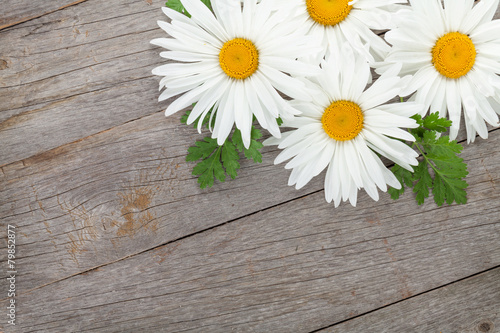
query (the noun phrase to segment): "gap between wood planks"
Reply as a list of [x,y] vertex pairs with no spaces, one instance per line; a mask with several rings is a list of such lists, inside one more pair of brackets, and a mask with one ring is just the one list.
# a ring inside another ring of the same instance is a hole
[[49,11],[42,14],[24,18],[19,21],[11,23],[3,24],[5,25],[0,26],[0,31],[4,29],[18,25],[32,20],[35,19],[42,17],[66,8],[77,5],[86,1],[88,0],[78,0],[74,2],[66,5],[65,5],[54,10]]
[[[29,293],[34,290],[43,288],[44,287],[79,275],[88,273],[101,267],[107,266],[115,263],[147,252],[170,244],[211,230],[264,211],[278,207],[281,205],[289,203],[323,191],[324,190],[320,189],[309,193],[259,210],[221,223],[210,227],[181,237],[159,245],[118,259],[86,270],[34,288],[27,291],[24,293]],[[311,333],[317,332],[351,320],[357,318],[361,317],[379,310],[402,302],[408,299],[428,293],[433,291],[490,271],[500,267],[499,265],[457,280],[439,286],[414,295],[405,299],[402,299],[366,312],[332,324],[310,332]],[[12,26],[35,19],[83,2],[87,0],[80,0],[73,3],[35,17],[28,18],[23,21],[17,22],[7,26],[1,26],[0,30],[4,28]],[[151,116],[152,114],[130,120],[124,123],[85,137],[75,141],[64,144],[64,146],[78,142],[110,130],[125,124]],[[498,129],[494,129],[488,132],[491,134]],[[5,165],[20,162],[20,161],[9,163]],[[462,140],[460,142],[462,143],[466,140]],[[390,168],[393,164],[388,165]],[[380,35],[384,33],[379,33]]]
[[324,327],[308,332],[309,333],[317,333],[321,331],[347,322],[364,316],[378,311],[403,302],[410,299],[415,298],[442,288],[447,287],[452,285],[463,281],[477,276],[494,270],[500,268],[500,264],[496,266],[492,267],[483,271],[459,279],[442,285],[411,296],[380,307],[363,313],[340,321]]
[[[220,227],[228,224],[274,208],[296,201],[323,191],[325,189],[320,189],[298,197],[273,205],[244,215],[195,232],[147,249],[118,259],[110,262],[99,265],[51,282],[28,290],[21,294],[26,294],[38,289],[69,279],[76,276],[86,274],[98,269],[127,259],[171,244],[188,238]],[[412,297],[424,294],[430,291],[435,290],[447,285],[455,283],[474,276],[491,270],[500,267],[499,265],[484,271],[479,272],[467,277],[465,277],[449,283],[429,290],[412,296]],[[385,307],[404,301],[406,299],[403,299],[384,306],[345,320],[323,328],[324,329],[338,324],[354,318],[359,317]],[[496,128],[489,131],[489,134],[499,131],[500,129]],[[466,141],[466,138],[457,142],[462,143]],[[388,168],[393,166],[394,163],[387,165]],[[148,115],[140,118],[139,119],[147,117],[152,115]],[[126,123],[128,123],[136,120],[131,120]],[[3,297],[0,301],[5,301]],[[85,139],[84,137],[77,142]],[[91,135],[92,136],[98,134],[98,133]],[[319,331],[316,330],[310,333]]]

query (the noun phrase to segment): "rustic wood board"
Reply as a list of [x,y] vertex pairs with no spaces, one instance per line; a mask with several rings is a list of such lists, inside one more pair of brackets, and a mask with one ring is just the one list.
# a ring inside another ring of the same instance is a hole
[[0,10],[0,30],[21,23],[55,12],[80,3],[87,0],[45,0],[41,1],[19,0],[3,0]]
[[[471,168],[469,203],[462,207],[451,206],[439,208],[432,204],[416,207],[411,192],[395,203],[385,195],[378,204],[362,194],[357,209],[344,205],[339,210],[324,204],[322,191],[275,206],[211,229],[88,271],[23,293],[19,298],[23,332],[42,330],[55,331],[124,331],[140,328],[145,330],[171,332],[184,330],[225,332],[231,330],[272,332],[313,331],[491,268],[500,265],[498,205],[491,204],[500,201],[498,160],[500,153],[491,149],[500,143],[499,131],[493,131],[491,139],[467,147],[463,155]],[[45,272],[47,261],[40,258],[35,269]],[[27,290],[30,286],[23,283],[25,277],[18,282],[20,290]],[[94,250],[106,255],[112,246]],[[138,246],[127,239],[121,247]],[[19,266],[29,269],[21,260]],[[242,194],[237,200],[245,200]]]
[[464,280],[415,297],[371,313],[318,332],[319,333],[374,332],[451,332],[474,333],[500,333],[500,267]]
[[162,2],[157,1],[154,6],[144,1],[129,0],[123,1],[114,0],[101,2],[88,1],[2,31],[0,47],[0,74],[0,141],[3,145],[0,166],[20,160],[86,137],[164,109],[157,101],[158,93],[158,79],[151,74],[151,69],[163,62],[156,48],[148,42],[152,39],[162,35],[155,21],[166,18],[159,8]]
[[[499,195],[500,130],[490,129],[490,138],[466,147],[463,155],[469,165],[469,204],[437,208],[431,201],[418,208],[411,193],[394,203],[385,193],[377,204],[362,193],[356,210],[347,204],[335,209],[324,202],[321,176],[299,192],[285,185],[289,173],[271,164],[278,150],[266,147],[262,164],[243,163],[238,179],[202,192],[190,172],[193,165],[184,162],[187,149],[199,135],[191,127],[179,126],[179,114],[166,119],[161,112],[169,102],[156,103],[158,78],[151,76],[150,69],[163,62],[149,40],[164,34],[156,25],[163,1],[117,0],[102,2],[90,0],[81,3],[45,1],[18,11],[17,17],[29,22],[19,24],[13,18],[0,33],[0,212],[2,226],[10,223],[18,226],[18,255],[19,325],[13,332],[54,332],[203,331],[309,331],[341,328],[357,330],[366,314],[367,321],[377,321],[377,313],[395,314],[402,306],[410,308],[429,302],[436,288],[456,286],[453,282],[484,271],[500,265]],[[456,283],[457,297],[450,296],[441,304],[456,304],[474,293],[472,289],[462,286],[465,280]],[[461,330],[441,311],[424,325]],[[496,297],[487,297],[483,309],[500,308],[500,303]],[[1,263],[6,253],[5,233],[3,226],[0,235]],[[476,284],[492,290],[491,284],[487,278]],[[432,320],[443,319],[443,326],[433,326]]]

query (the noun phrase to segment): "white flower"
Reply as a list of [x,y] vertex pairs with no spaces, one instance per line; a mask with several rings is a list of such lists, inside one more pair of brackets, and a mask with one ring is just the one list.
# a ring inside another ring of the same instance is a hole
[[417,153],[397,138],[414,142],[414,137],[407,131],[399,127],[413,128],[418,126],[410,116],[418,113],[422,106],[412,102],[389,104],[383,104],[398,94],[405,80],[395,76],[400,69],[397,65],[387,71],[368,89],[364,90],[369,81],[370,73],[369,65],[357,56],[355,61],[349,47],[343,49],[342,54],[332,55],[328,62],[322,63],[322,73],[310,83],[315,92],[312,102],[297,99],[289,102],[303,114],[290,121],[285,122],[284,126],[297,128],[283,134],[282,139],[272,138],[265,141],[265,145],[278,144],[279,148],[284,149],[276,158],[275,165],[293,157],[284,167],[292,170],[288,184],[295,185],[298,190],[328,167],[325,178],[325,197],[328,202],[334,201],[336,208],[342,200],[349,200],[352,205],[356,205],[358,189],[363,188],[375,200],[379,200],[377,186],[383,191],[387,191],[387,184],[398,189],[402,187],[392,172],[385,167],[377,153],[413,172],[411,165],[417,165]]
[[448,114],[452,124],[450,131],[450,138],[455,139],[458,133],[463,106],[468,143],[475,140],[476,132],[483,138],[487,138],[488,133],[485,121],[493,126],[499,126],[497,113],[500,113],[500,79],[496,74],[500,74],[500,20],[491,21],[498,6],[499,0],[482,0],[474,6],[474,0],[444,0],[444,9],[440,0],[410,0],[412,7],[398,18],[398,27],[386,34],[386,40],[394,46],[385,62],[402,64],[402,75],[415,74],[402,96],[415,92],[417,93],[411,98],[425,105],[423,116],[429,108],[431,112],[439,111],[441,116]]
[[331,47],[338,48],[346,41],[360,54],[370,61],[380,61],[386,56],[390,49],[389,45],[370,29],[385,30],[393,27],[392,21],[396,10],[402,7],[394,4],[401,3],[407,4],[407,0],[338,0],[334,1],[326,0],[273,0],[279,2],[282,8],[289,8],[295,12],[294,21],[307,32],[310,38],[314,39],[318,44],[323,45],[323,49],[314,60],[322,59]]
[[[168,116],[196,102],[188,120],[188,125],[201,116],[203,120],[213,106],[216,111],[212,137],[222,144],[228,136],[234,124],[241,131],[244,144],[247,148],[250,143],[250,134],[253,117],[274,136],[280,136],[276,118],[281,117],[285,119],[299,113],[290,107],[278,93],[277,90],[293,98],[309,98],[301,81],[286,74],[303,75],[319,70],[319,67],[295,61],[297,57],[305,56],[318,51],[310,47],[306,37],[297,33],[293,23],[284,21],[288,11],[273,11],[272,1],[245,0],[242,7],[239,1],[229,0],[212,0],[212,5],[215,15],[199,0],[182,0],[182,4],[193,17],[189,18],[169,8],[162,8],[165,14],[171,19],[170,23],[159,21],[158,25],[173,38],[152,39],[151,43],[171,50],[160,54],[162,57],[183,63],[168,63],[154,69],[153,74],[164,76],[160,83],[160,89],[166,88],[159,97],[160,101],[183,94],[170,104],[164,113]],[[197,129],[201,130],[201,120]]]

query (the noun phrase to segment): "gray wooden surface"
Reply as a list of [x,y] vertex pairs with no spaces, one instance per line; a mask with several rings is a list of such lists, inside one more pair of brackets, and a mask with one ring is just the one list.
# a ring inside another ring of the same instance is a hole
[[[237,180],[200,191],[185,159],[186,150],[199,136],[193,128],[179,125],[179,114],[165,119],[163,111],[169,102],[156,103],[158,79],[150,74],[152,68],[163,62],[149,40],[163,35],[155,21],[162,18],[161,1],[145,0],[10,2],[0,10],[0,250],[2,281],[6,276],[6,224],[17,225],[17,326],[11,328],[0,310],[0,332],[230,332],[500,332],[500,304],[499,275],[500,255],[500,130],[490,129],[490,138],[465,147],[463,155],[470,168],[468,205],[436,207],[431,201],[418,207],[411,192],[394,202],[384,193],[378,203],[361,193],[357,209],[345,204],[336,209],[324,201],[321,176],[299,192],[285,185],[289,173],[271,164],[278,150],[266,147],[262,164],[243,163]],[[7,306],[7,282],[0,284],[0,308]]]

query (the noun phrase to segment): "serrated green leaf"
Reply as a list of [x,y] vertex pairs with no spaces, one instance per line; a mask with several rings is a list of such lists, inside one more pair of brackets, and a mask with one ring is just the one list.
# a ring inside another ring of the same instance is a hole
[[415,114],[415,115],[411,117],[411,118],[415,120],[419,126],[423,126],[423,119],[421,115],[419,114]]
[[262,136],[262,135],[261,131],[257,129],[254,127],[252,127],[251,132],[251,139],[253,140],[257,140],[261,138]]
[[445,179],[445,183],[449,184],[447,187],[446,198],[447,204],[452,204],[454,200],[458,204],[463,204],[467,203],[467,194],[465,189],[469,186],[466,181],[461,179],[456,179],[450,178],[452,179]]
[[234,144],[228,140],[224,144],[222,150],[221,156],[222,162],[227,174],[233,179],[235,179],[237,175],[237,171],[240,167],[238,160],[240,159],[239,155]]
[[[455,156],[463,151],[463,147],[455,141],[450,141],[448,136],[442,136],[436,140],[434,135],[434,139],[430,140],[424,141],[424,146],[425,150],[431,154],[440,155],[450,156]],[[434,131],[430,133],[435,133]]]
[[388,193],[392,196],[390,197],[395,200],[399,198],[405,191],[405,185],[409,187],[413,187],[413,177],[412,179],[413,174],[409,171],[396,164],[397,165],[393,166],[391,170],[401,184],[401,188],[399,189],[398,189],[391,187],[388,189]]
[[429,172],[427,160],[423,159],[415,169],[413,178],[416,182],[414,186],[413,190],[416,194],[416,200],[419,205],[423,204],[425,200],[429,195],[429,190],[432,186],[432,178]]
[[437,134],[435,131],[425,131],[422,137],[421,143],[424,145],[428,144],[432,144],[436,142]]
[[180,0],[167,0],[166,4],[165,5],[170,8],[181,13],[187,15],[185,16],[191,17],[190,15],[185,9]]
[[205,137],[203,141],[196,141],[194,146],[190,147],[188,150],[188,154],[186,157],[186,161],[196,161],[200,159],[205,159],[212,154],[214,150],[218,148],[217,140],[210,137]]
[[201,0],[201,2],[205,4],[209,9],[212,9],[211,4],[211,0]]
[[[402,179],[400,167],[396,165],[392,170],[401,183],[409,187],[413,187],[418,204],[422,204],[429,195],[429,190],[432,189],[434,200],[440,207],[445,201],[449,204],[456,202],[460,204],[467,202],[465,189],[468,185],[463,178],[467,176],[468,172],[466,163],[458,156],[464,148],[455,141],[450,141],[449,136],[442,136],[438,137],[438,133],[445,132],[452,122],[444,118],[440,118],[437,112],[423,118],[419,114],[411,117],[417,121],[419,127],[410,131],[415,137],[417,141],[411,145],[422,153],[423,159],[415,169],[410,183]],[[405,191],[392,189],[389,192],[394,200]],[[433,170],[434,177],[430,176],[429,167]]]
[[467,201],[465,188],[469,185],[463,180],[461,179],[444,177],[437,173],[434,179],[433,189],[433,193],[435,201],[438,206],[441,206],[446,199],[447,204],[451,204],[454,201],[459,204],[463,204]]
[[251,142],[249,148],[245,148],[242,139],[240,130],[235,129],[231,139],[234,144],[239,151],[244,153],[245,157],[252,160],[257,163],[262,163],[262,156],[260,150],[263,146],[263,144],[257,140],[262,137],[261,131],[252,126],[251,135]]
[[440,118],[438,112],[435,112],[430,114],[424,118],[423,119],[423,127],[424,127],[429,130],[439,132],[441,133],[444,132],[451,126],[452,122],[449,120],[445,118]]
[[241,132],[240,130],[236,128],[233,133],[231,140],[239,151],[242,152],[245,150],[244,145],[242,139]]
[[250,145],[248,149],[244,149],[244,154],[248,159],[252,159],[253,161],[257,163],[261,163],[262,161],[262,155],[260,151],[261,148],[262,150],[263,145],[260,141],[256,141],[262,137],[262,132],[254,127],[252,127],[251,134],[251,141]]
[[221,182],[224,182],[226,177],[225,178],[225,173],[224,169],[220,160],[221,149],[218,149],[215,155],[216,155],[216,159],[214,163],[213,162],[213,166],[215,178]]
[[[166,6],[175,10],[181,13],[187,15],[185,16],[191,17],[191,16],[186,10],[182,4],[180,0],[167,0],[166,5],[165,3]],[[212,9],[210,0],[201,0],[201,2],[205,4],[210,10]]]
[[183,124],[187,125],[187,121],[189,116],[191,112],[189,109],[182,117],[181,115],[180,122]]
[[[205,116],[203,120],[202,126],[204,126],[209,129],[208,123],[210,119],[213,109],[210,109]],[[187,122],[192,110],[187,110],[185,114],[180,118],[180,122],[183,124],[187,125]],[[201,116],[200,115],[192,124],[194,129],[195,128],[196,129],[201,118]],[[215,119],[213,116],[212,121],[212,127],[213,127]],[[193,104],[193,108],[194,106],[196,104]]]
[[220,159],[220,155],[221,149],[217,147],[217,150],[209,157],[199,162],[193,169],[193,175],[198,175],[198,183],[200,184],[200,188],[203,189],[207,187],[212,187],[214,183],[214,177],[223,183],[225,180],[225,174]]
[[248,149],[245,149],[244,155],[249,159],[251,159],[255,162],[257,163],[261,163],[262,161],[262,155],[260,151],[260,150],[263,146],[264,145],[260,142],[253,140],[252,141]]
[[[254,160],[256,162],[262,162],[262,156],[259,150],[263,147],[263,144],[257,140],[262,137],[262,133],[252,125],[251,134],[251,143],[248,149],[244,147],[240,131],[235,129],[231,138],[226,140],[222,146],[217,145],[217,140],[210,137],[206,137],[201,141],[197,141],[194,146],[188,149],[187,161],[199,161],[193,169],[193,175],[198,176],[198,182],[201,188],[209,187],[213,186],[215,178],[224,183],[227,174],[234,180],[237,176],[237,170],[240,169],[240,156],[238,151],[243,152],[246,158]],[[207,126],[211,115],[215,110],[211,109],[205,117],[202,124]],[[187,111],[185,115],[181,118],[181,122],[186,124],[191,111]],[[194,123],[195,128],[201,119],[198,118]],[[213,123],[216,117],[212,117]]]
[[403,187],[400,189],[396,189],[392,187],[389,187],[387,192],[388,192],[393,200],[397,200],[403,194],[405,190],[405,188]]
[[432,162],[437,170],[437,172],[443,176],[454,178],[465,178],[468,174],[467,167],[463,160],[459,158],[455,158],[458,160],[452,160],[440,157],[435,157],[427,156]]

